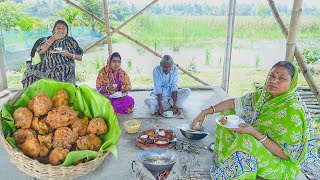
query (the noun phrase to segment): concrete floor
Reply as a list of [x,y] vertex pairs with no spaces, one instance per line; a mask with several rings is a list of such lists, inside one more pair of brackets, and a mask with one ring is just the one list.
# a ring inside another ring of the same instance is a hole
[[[131,92],[130,95],[134,97],[136,104],[134,113],[127,115],[119,115],[118,118],[119,123],[123,132],[117,144],[119,158],[116,158],[111,154],[107,156],[104,162],[94,171],[85,176],[76,178],[77,180],[88,179],[116,179],[121,180],[123,179],[128,180],[135,179],[131,167],[132,160],[138,160],[137,155],[142,150],[135,145],[135,139],[138,134],[128,134],[124,129],[123,123],[129,119],[139,119],[142,123],[140,131],[142,131],[153,128],[154,124],[160,124],[161,128],[166,129],[170,127],[176,127],[181,124],[186,123],[191,123],[194,117],[199,113],[201,109],[206,108],[213,104],[219,102],[228,98],[228,95],[219,87],[215,87],[214,90],[198,91],[192,91],[191,97],[189,98],[183,111],[184,113],[184,119],[176,119],[172,118],[168,119],[158,116],[153,116],[149,114],[145,105],[144,104],[144,100],[150,93],[150,91],[143,91]],[[200,169],[204,171],[209,171],[212,155],[210,151],[202,148],[198,148],[199,154],[189,153],[183,151],[181,152],[171,149],[177,153],[179,161],[181,165],[187,165],[187,168],[192,169]],[[4,179],[8,180],[13,179],[26,180],[35,179],[18,170],[9,160],[7,152],[3,148],[1,143],[0,148],[0,179]],[[214,129],[215,127],[214,116],[209,115],[203,125],[209,129],[211,133],[204,139],[196,141],[191,141],[191,143],[202,147],[207,146],[214,141]],[[174,132],[178,139],[187,140],[180,132],[177,128]],[[0,108],[7,99],[3,98],[0,98]],[[305,179],[303,175],[296,179]]]

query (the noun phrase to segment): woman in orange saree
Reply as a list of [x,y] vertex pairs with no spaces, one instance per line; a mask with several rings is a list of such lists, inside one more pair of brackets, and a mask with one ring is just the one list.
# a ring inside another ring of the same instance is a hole
[[103,95],[109,99],[113,107],[116,114],[127,114],[132,112],[134,107],[134,100],[131,96],[127,95],[129,90],[131,90],[131,84],[130,79],[128,75],[121,67],[121,57],[118,52],[114,52],[108,59],[108,64],[100,70],[96,82],[96,89]]

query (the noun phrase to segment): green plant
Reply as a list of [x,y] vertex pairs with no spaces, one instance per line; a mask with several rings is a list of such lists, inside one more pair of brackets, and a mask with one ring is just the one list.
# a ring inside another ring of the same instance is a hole
[[142,67],[136,66],[136,70],[137,74],[141,74],[143,70]]
[[257,69],[260,65],[260,62],[261,60],[259,55],[257,55],[255,61],[255,66]]
[[177,43],[179,44],[174,44],[173,47],[173,51],[176,52],[177,52],[181,49],[182,45],[181,43]]
[[206,65],[210,65],[211,53],[210,49],[206,49]]
[[303,50],[302,54],[304,58],[308,65],[309,64],[315,64],[318,60],[319,62],[320,56],[320,49],[315,46],[311,45],[308,46],[303,49]]
[[25,65],[21,65],[23,66],[20,66],[18,71],[23,74],[27,71],[27,67]]
[[188,71],[192,73],[198,73],[196,61],[195,63],[195,57],[193,57],[191,61],[190,60],[187,68],[187,72]]
[[95,61],[95,66],[96,70],[100,70],[101,64],[100,60],[98,59],[100,58],[96,58]]
[[127,59],[127,67],[129,72],[131,72],[133,67],[132,64],[132,59],[128,58],[130,59]]

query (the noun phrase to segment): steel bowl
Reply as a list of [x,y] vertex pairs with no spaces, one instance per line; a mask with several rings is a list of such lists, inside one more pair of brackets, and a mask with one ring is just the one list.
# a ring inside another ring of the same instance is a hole
[[178,128],[179,128],[181,133],[187,138],[191,140],[199,140],[204,138],[209,134],[210,134],[208,129],[202,126],[197,126],[195,130],[192,130],[191,125],[192,124],[183,124],[177,127]]
[[172,166],[173,167],[177,160],[177,156],[176,156],[175,152],[165,149],[157,147],[144,151],[140,152],[138,155],[139,160],[141,160],[143,165],[151,172],[154,173],[161,172],[161,173],[166,170],[171,170]]

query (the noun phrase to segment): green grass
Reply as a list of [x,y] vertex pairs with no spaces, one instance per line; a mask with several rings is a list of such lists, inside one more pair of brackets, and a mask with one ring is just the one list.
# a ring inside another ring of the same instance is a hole
[[[198,17],[166,16],[158,16],[142,15],[135,20],[126,27],[124,29],[125,32],[130,32],[131,35],[136,38],[152,47],[156,45],[166,45],[175,48],[178,46],[197,46],[215,38],[226,38],[227,17],[206,17],[202,16]],[[235,23],[234,38],[251,39],[283,39],[284,37],[276,21],[273,17],[268,17],[264,18],[260,17],[238,17],[237,15]],[[302,16],[301,18],[299,31],[297,37],[302,38],[320,38],[320,18],[315,16],[310,17]],[[284,20],[288,27],[290,19],[289,17],[284,17]]]

